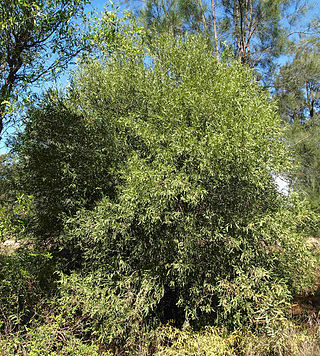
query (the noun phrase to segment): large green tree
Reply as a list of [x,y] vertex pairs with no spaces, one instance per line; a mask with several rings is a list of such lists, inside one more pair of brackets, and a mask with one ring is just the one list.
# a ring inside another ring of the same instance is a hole
[[237,61],[230,63],[218,63],[213,49],[204,38],[191,36],[180,40],[161,35],[144,55],[125,55],[121,52],[102,65],[95,63],[89,64],[78,85],[88,116],[103,122],[112,122],[120,132],[124,142],[131,142],[126,158],[118,165],[119,179],[116,183],[114,197],[104,197],[93,210],[80,210],[76,217],[69,220],[60,242],[64,249],[70,251],[76,268],[81,263],[83,273],[98,270],[124,287],[116,294],[127,293],[125,279],[135,280],[132,290],[137,294],[146,281],[153,281],[152,291],[161,290],[163,294],[161,300],[153,300],[147,312],[149,317],[154,313],[162,320],[174,319],[178,324],[186,320],[202,324],[214,323],[232,326],[247,323],[268,323],[273,314],[292,293],[296,293],[303,284],[311,263],[303,240],[295,230],[300,221],[293,204],[287,204],[277,191],[272,174],[290,168],[290,157],[283,136],[280,117],[276,114],[276,104],[270,101],[267,94],[254,81],[251,71],[242,67]]
[[1,0],[0,5],[0,128],[0,136],[5,124],[12,119],[10,115],[10,105],[33,84],[41,79],[47,80],[53,77],[59,69],[64,69],[71,59],[86,46],[84,36],[77,36],[75,19],[81,14],[88,0]]

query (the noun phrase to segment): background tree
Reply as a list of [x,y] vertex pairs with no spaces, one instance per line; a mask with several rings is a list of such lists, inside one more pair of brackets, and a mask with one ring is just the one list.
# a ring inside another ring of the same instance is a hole
[[169,32],[175,35],[181,34],[187,31],[205,31],[207,28],[207,24],[204,15],[205,10],[199,2],[194,0],[180,1],[182,0],[167,0],[163,1],[155,0],[148,0],[138,13],[138,15],[142,23],[148,28],[156,32]]
[[295,48],[292,53],[295,53],[293,60],[289,63],[282,66],[277,77],[275,82],[276,94],[279,100],[279,111],[284,120],[289,124],[287,138],[295,152],[299,167],[298,172],[293,172],[291,177],[293,188],[303,192],[312,203],[314,208],[319,209],[320,193],[320,153],[319,149],[320,139],[320,129],[319,125],[320,113],[320,61],[319,42],[315,33],[312,33],[312,36],[304,37]]
[[164,1],[156,0],[145,1],[137,14],[146,27],[158,32],[170,30],[174,35],[183,32],[200,32],[210,37],[218,57],[220,50],[227,45],[232,49],[239,62],[256,68],[266,83],[270,86],[273,79],[272,74],[276,66],[275,59],[284,53],[289,40],[289,28],[294,25],[299,15],[303,14],[306,8],[299,0],[290,1],[284,0],[229,0],[213,1],[192,0],[188,1],[168,0]]
[[290,64],[286,64],[282,66],[276,80],[275,84],[277,97],[279,98],[279,105],[280,113],[285,120],[290,123],[299,123],[304,124],[310,122],[316,121],[320,110],[320,55],[319,48],[314,46],[311,49],[309,46],[305,48],[297,47],[294,59]]
[[198,0],[167,0],[163,1],[157,0],[148,0],[144,2],[144,6],[135,9],[135,14],[140,20],[145,27],[151,30],[155,33],[164,32],[169,32],[175,35],[185,33],[187,32],[200,33],[213,38],[217,59],[219,54],[219,42],[215,1],[212,0],[209,7],[206,1]]
[[278,56],[283,50],[283,46],[285,37],[285,33],[283,25],[281,21],[284,17],[284,13],[288,8],[289,2],[285,0],[269,0],[265,1],[255,0],[222,0],[223,10],[224,14],[222,18],[222,25],[225,31],[230,35],[230,39],[234,44],[237,56],[240,63],[247,63],[253,67],[273,56]]
[[84,6],[89,0],[9,0],[1,0],[0,5],[0,123],[0,135],[5,124],[13,118],[8,115],[8,109],[12,103],[34,83],[54,77],[58,71],[65,68],[72,58],[87,46],[84,35],[79,36],[75,19],[83,13]]

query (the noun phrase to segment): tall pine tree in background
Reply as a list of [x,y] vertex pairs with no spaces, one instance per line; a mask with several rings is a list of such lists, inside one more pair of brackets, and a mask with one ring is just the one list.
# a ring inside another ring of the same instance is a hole
[[303,192],[313,204],[314,208],[318,209],[320,198],[320,128],[319,124],[320,110],[320,50],[319,21],[313,21],[306,35],[302,36],[301,41],[291,50],[294,54],[292,61],[282,66],[276,79],[275,86],[277,95],[279,102],[279,110],[282,117],[285,122],[289,123],[289,126],[287,138],[295,152],[299,165],[298,173],[291,175],[292,184],[294,188]]
[[285,52],[286,46],[289,41],[289,29],[297,18],[297,14],[303,13],[307,7],[300,5],[300,1],[276,0],[213,0],[209,1],[197,0],[148,0],[135,12],[144,25],[154,32],[168,32],[177,35],[187,32],[201,32],[210,38],[218,57],[226,46],[232,49],[233,53],[240,63],[245,64],[258,69],[266,81],[270,82],[270,71],[275,69],[275,59]]

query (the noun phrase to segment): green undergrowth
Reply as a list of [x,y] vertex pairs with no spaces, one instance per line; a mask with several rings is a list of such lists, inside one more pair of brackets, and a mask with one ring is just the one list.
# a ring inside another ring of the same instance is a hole
[[106,352],[99,352],[99,348],[97,344],[93,342],[84,342],[76,335],[72,334],[72,328],[66,328],[58,317],[53,317],[45,321],[47,322],[30,328],[25,328],[25,330],[18,333],[0,337],[0,354],[4,356],[7,355],[28,355],[32,356],[41,355],[55,356],[62,355],[71,355],[75,356],[80,355],[94,356],[99,355],[112,355],[112,353]]
[[50,295],[54,287],[54,266],[49,253],[38,252],[29,250],[24,248],[16,251],[10,254],[0,254],[0,331],[5,334],[13,332],[17,330],[22,326],[27,325],[32,318],[42,312],[41,308],[44,303],[46,298]]
[[69,274],[53,273],[51,284],[55,287],[51,294],[43,292],[49,288],[42,281],[44,275],[48,276],[53,261],[44,254],[37,254],[19,250],[8,256],[1,256],[3,284],[0,290],[1,302],[1,316],[0,355],[75,355],[169,355],[264,355],[317,355],[320,351],[320,322],[315,312],[307,317],[301,315],[294,320],[290,315],[291,307],[288,302],[281,308],[275,308],[273,314],[267,313],[267,317],[260,319],[252,315],[248,322],[240,328],[228,329],[224,327],[204,326],[200,328],[191,325],[186,322],[179,328],[175,326],[173,319],[165,323],[161,321],[163,310],[159,307],[165,291],[159,287],[157,280],[147,275],[139,276],[135,273],[120,279],[116,274],[107,276],[100,272],[85,275],[78,272]]
[[319,325],[311,327],[302,327],[287,320],[276,330],[272,333],[256,333],[246,330],[236,330],[228,333],[221,329],[211,328],[206,328],[199,332],[174,330],[169,328],[165,330],[171,342],[171,346],[160,346],[157,355],[167,356],[172,355],[178,356],[195,355],[244,355],[248,356],[277,355],[318,355],[320,350],[319,334],[320,330]]
[[0,355],[48,355],[52,356],[63,355],[140,355],[177,356],[208,355],[235,355],[258,356],[281,355],[318,355],[320,351],[320,329],[319,324],[313,325],[303,325],[286,320],[283,325],[272,333],[256,333],[245,329],[228,332],[224,329],[211,327],[207,327],[200,331],[193,331],[192,329],[182,330],[169,326],[162,326],[151,332],[141,334],[134,344],[128,348],[124,347],[120,348],[113,344],[103,343],[97,336],[87,339],[76,332],[73,325],[68,324],[61,315],[47,317],[46,321],[35,325],[22,331],[0,336]]

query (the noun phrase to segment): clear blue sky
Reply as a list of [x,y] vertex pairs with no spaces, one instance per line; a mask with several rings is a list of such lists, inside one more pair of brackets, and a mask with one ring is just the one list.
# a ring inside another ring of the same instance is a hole
[[[89,14],[91,11],[95,11],[101,13],[104,9],[106,7],[111,9],[111,1],[107,0],[92,0],[91,4],[87,6],[87,10]],[[311,17],[320,17],[320,1],[312,0],[307,0],[309,6],[313,6],[313,9],[309,13],[304,19],[304,24],[302,23],[299,25],[303,28],[305,23],[306,24]],[[114,7],[119,7],[119,10],[122,11],[126,9],[131,9],[135,6],[143,5],[143,1],[138,1],[130,0],[125,3],[124,1],[118,1],[116,0],[112,2]],[[0,153],[6,153],[7,149],[5,145],[6,136],[0,143]],[[63,86],[67,81],[68,73],[60,78],[60,82]],[[209,5],[210,1],[208,0],[204,0],[203,2]],[[281,62],[286,61],[286,57],[282,57]],[[12,129],[11,132],[9,130],[9,134],[12,133]],[[37,88],[36,91],[40,91]]]

